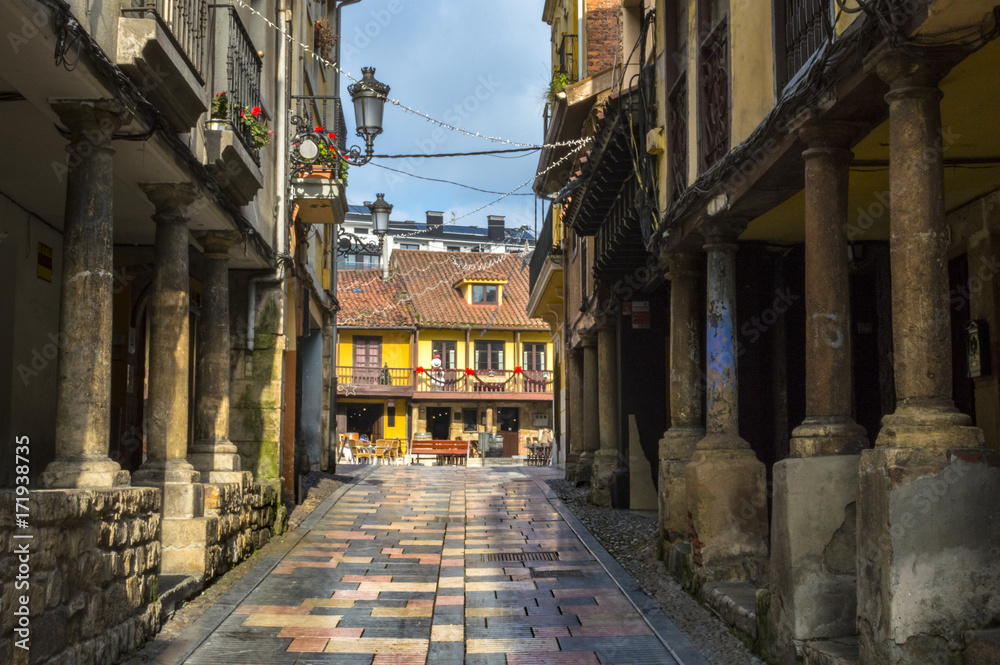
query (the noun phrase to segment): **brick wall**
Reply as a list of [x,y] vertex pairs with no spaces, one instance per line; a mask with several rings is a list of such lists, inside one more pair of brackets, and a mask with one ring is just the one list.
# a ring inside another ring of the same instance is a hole
[[205,575],[207,581],[220,575],[269,542],[271,537],[284,532],[287,522],[286,510],[279,499],[279,486],[277,481],[262,484],[250,481],[242,485],[234,483],[205,485],[205,514],[210,520],[209,535],[206,554]]
[[613,66],[619,45],[618,15],[621,4],[620,0],[587,0],[586,5],[586,75],[591,76]]

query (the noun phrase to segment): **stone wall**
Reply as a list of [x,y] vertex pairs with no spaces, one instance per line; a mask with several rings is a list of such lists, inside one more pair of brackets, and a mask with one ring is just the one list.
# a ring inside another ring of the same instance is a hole
[[208,484],[204,485],[205,505],[205,514],[209,519],[209,537],[206,549],[205,574],[206,581],[222,574],[267,543],[273,535],[281,535],[287,526],[287,514],[280,500],[280,489],[277,482],[261,484],[249,480],[243,484]]
[[[127,488],[110,490],[61,490],[31,491],[29,529],[14,529],[14,491],[0,491],[0,582],[2,586],[2,610],[0,614],[0,663],[71,663],[81,665],[110,663],[135,649],[159,629],[160,613],[156,575],[160,560],[160,491],[152,488]],[[21,596],[28,596],[29,651],[15,647],[15,613]],[[28,589],[16,589],[21,562],[15,550],[24,542],[29,543]],[[14,534],[32,534],[33,539],[14,539]]]

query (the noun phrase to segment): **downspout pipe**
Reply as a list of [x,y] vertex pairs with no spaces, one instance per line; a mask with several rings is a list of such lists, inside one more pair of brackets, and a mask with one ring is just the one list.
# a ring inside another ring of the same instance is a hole
[[343,0],[337,4],[335,12],[335,29],[337,37],[335,48],[335,61],[336,67],[333,74],[334,92],[334,96],[340,100],[340,69],[342,68],[341,59],[341,43],[343,39],[342,33],[341,12],[343,7],[361,2],[359,0]]

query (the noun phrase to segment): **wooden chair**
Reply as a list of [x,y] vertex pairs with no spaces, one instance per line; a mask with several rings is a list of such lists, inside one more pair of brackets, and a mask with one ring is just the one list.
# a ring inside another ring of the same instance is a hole
[[348,440],[351,452],[356,462],[360,462],[363,460],[370,463],[374,458],[374,451],[368,446],[360,445],[359,441],[350,437]]
[[391,441],[388,439],[377,439],[374,446],[373,451],[374,458],[384,464],[390,460],[390,455]]
[[400,439],[390,439],[390,447],[387,451],[387,458],[396,463],[400,463],[402,459],[402,443]]

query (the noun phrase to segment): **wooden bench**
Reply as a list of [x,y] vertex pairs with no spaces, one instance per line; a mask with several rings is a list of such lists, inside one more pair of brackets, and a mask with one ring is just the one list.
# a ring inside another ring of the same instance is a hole
[[436,456],[438,463],[446,463],[450,460],[462,464],[466,464],[470,453],[471,446],[469,441],[455,440],[424,440],[414,439],[411,443],[409,452],[419,461],[420,455],[432,455]]

